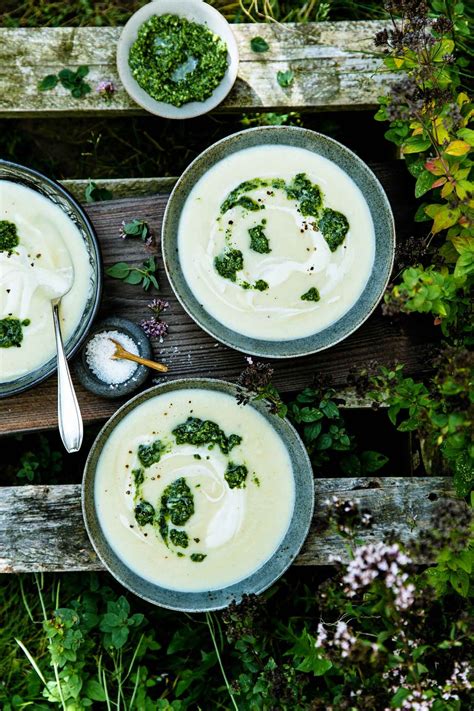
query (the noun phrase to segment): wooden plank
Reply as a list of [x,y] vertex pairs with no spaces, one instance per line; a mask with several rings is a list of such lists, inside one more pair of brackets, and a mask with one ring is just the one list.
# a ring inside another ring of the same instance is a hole
[[[94,180],[95,184],[101,188],[105,188],[112,192],[114,199],[140,197],[145,197],[163,193],[168,195],[177,180],[177,177],[160,177],[156,178],[139,178],[117,179],[98,179]],[[68,189],[77,200],[83,202],[86,189],[90,180],[82,179],[75,180],[63,180],[59,181],[64,187]]]
[[[374,53],[373,37],[385,24],[378,21],[362,22],[329,22],[301,24],[237,24],[232,26],[239,47],[240,63],[238,79],[232,91],[220,107],[221,111],[277,110],[290,108],[294,110],[365,109],[375,107],[379,96],[393,77],[385,72],[377,72],[381,61]],[[144,112],[127,95],[118,78],[115,61],[115,50],[121,27],[80,27],[76,28],[31,28],[0,29],[0,117],[140,114]],[[118,89],[110,103],[95,91],[82,99],[72,99],[70,92],[61,87],[48,92],[38,92],[37,85],[42,78],[65,67],[75,69],[80,65],[89,65],[90,73],[87,79],[94,89],[101,80],[112,80]],[[254,53],[250,47],[250,39],[258,35],[265,38],[271,47],[267,53]],[[291,87],[284,89],[277,83],[277,72],[289,69],[295,73],[295,79]]]
[[[37,571],[84,571],[101,570],[102,566],[91,546],[83,523],[80,485],[60,485],[56,486],[24,486],[0,488],[0,573],[19,573]],[[296,561],[296,565],[329,565],[333,556],[347,562],[348,555],[345,541],[338,536],[321,529],[326,509],[325,500],[334,496],[344,500],[358,500],[362,508],[367,508],[373,516],[372,528],[361,530],[358,539],[362,543],[382,541],[392,532],[396,538],[405,542],[416,539],[429,525],[440,499],[453,496],[449,477],[429,478],[386,478],[364,477],[352,479],[315,479],[316,504],[312,527],[304,547]]]
[[[397,360],[405,364],[407,374],[420,375],[427,373],[433,335],[429,320],[419,319],[412,316],[400,324],[389,322],[378,308],[365,324],[347,339],[330,350],[306,357],[273,362],[275,370],[274,381],[282,392],[290,392],[309,385],[316,373],[331,376],[336,387],[344,391],[350,369],[365,366],[372,358],[387,363]],[[159,258],[158,278],[161,286],[160,295],[171,304],[166,316],[170,326],[170,334],[162,344],[154,342],[154,356],[169,365],[169,374],[148,381],[148,386],[167,378],[203,375],[235,381],[245,364],[242,354],[218,343],[196,325],[184,311],[175,298]],[[105,267],[122,260],[139,265],[148,255],[139,241],[119,239],[121,221],[138,217],[149,222],[158,238],[167,195],[152,197],[109,201],[86,206],[96,228],[101,245]],[[34,389],[11,398],[0,400],[0,434],[56,428],[56,378],[52,377]],[[399,240],[412,234],[412,217],[414,210],[411,184],[406,178],[406,166],[393,162],[372,166],[387,191],[394,210]],[[146,294],[139,288],[105,276],[103,298],[100,316],[121,315],[137,322],[146,317],[146,306],[153,294]],[[85,423],[97,422],[113,414],[121,402],[104,400],[88,392],[76,383],[79,401]],[[349,406],[370,405],[369,401],[359,401],[349,392]]]

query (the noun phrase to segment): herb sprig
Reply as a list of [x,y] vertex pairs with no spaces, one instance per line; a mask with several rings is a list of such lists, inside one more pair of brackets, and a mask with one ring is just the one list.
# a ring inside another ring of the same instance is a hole
[[39,91],[48,91],[54,89],[60,83],[66,89],[70,91],[72,96],[79,99],[84,97],[92,91],[91,85],[84,81],[89,72],[89,67],[85,65],[81,65],[74,71],[67,68],[61,69],[57,75],[53,74],[47,75],[39,82],[38,87]]
[[159,291],[159,285],[156,276],[156,272],[157,266],[155,257],[149,257],[144,261],[140,267],[130,265],[125,262],[119,262],[106,269],[106,274],[111,277],[132,285],[141,285],[146,292],[152,286]]

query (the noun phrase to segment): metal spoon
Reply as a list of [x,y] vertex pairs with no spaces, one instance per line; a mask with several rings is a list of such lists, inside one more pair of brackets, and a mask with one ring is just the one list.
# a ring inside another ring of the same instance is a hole
[[67,288],[59,293],[57,289],[51,299],[53,319],[57,353],[58,401],[58,421],[61,438],[67,452],[71,453],[79,451],[83,438],[83,421],[71,377],[65,353],[62,337],[59,316],[59,307],[62,299],[70,290],[74,282],[74,272],[72,266],[64,271],[69,278]]
[[113,342],[115,346],[115,351],[111,358],[116,359],[124,359],[138,363],[161,372],[167,372],[168,368],[166,365],[153,361],[146,359],[131,353],[124,349],[119,342],[112,338],[108,339]]

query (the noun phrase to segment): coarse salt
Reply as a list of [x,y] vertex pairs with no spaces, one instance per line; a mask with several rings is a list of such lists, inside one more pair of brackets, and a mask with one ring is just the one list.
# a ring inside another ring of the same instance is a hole
[[91,370],[99,379],[108,384],[115,385],[122,383],[129,379],[137,369],[137,364],[124,359],[113,359],[116,347],[114,343],[109,339],[114,339],[126,350],[135,355],[139,355],[137,346],[134,340],[125,334],[116,330],[99,332],[91,338],[86,347],[86,360],[88,365]]

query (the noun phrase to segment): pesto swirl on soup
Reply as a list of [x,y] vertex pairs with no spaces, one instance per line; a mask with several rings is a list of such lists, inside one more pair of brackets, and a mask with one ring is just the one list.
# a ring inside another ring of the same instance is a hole
[[107,440],[98,460],[95,483],[95,504],[100,524],[109,543],[126,565],[143,578],[170,589],[185,591],[199,591],[223,588],[246,577],[262,566],[274,553],[289,527],[294,505],[293,470],[285,445],[264,417],[252,407],[239,406],[231,396],[210,390],[186,389],[159,395],[145,402],[126,415]]
[[212,316],[225,326],[246,336],[269,340],[290,340],[312,335],[328,327],[342,317],[357,301],[365,288],[373,266],[375,247],[374,228],[368,205],[358,187],[346,173],[332,162],[308,150],[288,146],[268,145],[244,149],[221,160],[199,179],[184,204],[179,224],[178,245],[180,262],[185,278],[195,297]]

